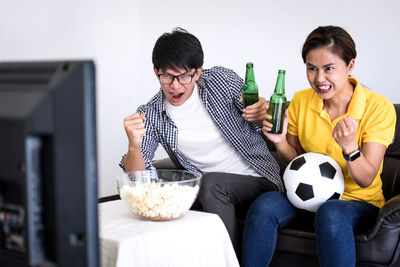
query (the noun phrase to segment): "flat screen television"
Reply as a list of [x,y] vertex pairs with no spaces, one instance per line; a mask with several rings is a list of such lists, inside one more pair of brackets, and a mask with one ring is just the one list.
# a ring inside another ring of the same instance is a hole
[[97,177],[95,76],[95,64],[89,60],[80,61],[36,62],[12,62],[0,63],[0,266],[63,266],[74,267],[99,265],[98,240]]

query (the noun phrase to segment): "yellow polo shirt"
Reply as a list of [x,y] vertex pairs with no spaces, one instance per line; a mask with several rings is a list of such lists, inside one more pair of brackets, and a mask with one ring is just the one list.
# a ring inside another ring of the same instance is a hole
[[315,92],[312,88],[306,89],[295,93],[293,98],[289,106],[289,116],[288,133],[298,137],[301,144],[305,152],[315,152],[324,154],[334,158],[341,168],[345,179],[345,189],[341,199],[346,200],[356,200],[368,202],[380,208],[385,202],[381,187],[382,183],[380,176],[382,169],[382,162],[376,177],[372,184],[366,188],[362,188],[353,181],[348,171],[346,161],[343,157],[341,147],[337,144],[332,135],[333,130],[335,126],[340,120],[349,115],[358,121],[359,124],[356,137],[357,142],[360,147],[366,142],[372,142],[382,144],[386,146],[390,145],[393,139],[395,130],[396,116],[395,110],[393,105],[387,98],[361,86],[361,85],[354,77],[349,77],[349,80],[355,87],[353,95],[348,107],[347,113],[340,116],[332,121],[323,106],[323,101]]

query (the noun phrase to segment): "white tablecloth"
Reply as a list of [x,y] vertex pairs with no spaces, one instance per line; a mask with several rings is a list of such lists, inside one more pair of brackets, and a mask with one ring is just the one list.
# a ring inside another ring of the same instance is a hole
[[181,218],[175,220],[158,222],[142,220],[133,215],[125,203],[119,200],[99,204],[100,244],[102,266],[135,267],[198,267],[234,267],[239,265],[228,234],[220,218],[215,214],[193,211],[189,211]]

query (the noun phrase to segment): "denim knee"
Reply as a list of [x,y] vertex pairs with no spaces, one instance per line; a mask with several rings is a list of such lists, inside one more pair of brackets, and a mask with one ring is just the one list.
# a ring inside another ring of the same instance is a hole
[[280,210],[282,201],[283,202],[287,201],[285,194],[281,192],[275,191],[271,191],[273,192],[268,192],[264,193],[257,198],[253,203],[250,208],[247,217],[247,219],[251,219],[251,217],[255,218],[271,216],[271,215],[274,216],[276,212]]
[[342,231],[342,227],[346,222],[345,218],[343,218],[343,212],[341,206],[341,202],[344,200],[329,200],[322,204],[317,211],[315,217],[315,225],[316,229],[320,227],[324,228],[324,232],[328,231],[333,235],[341,231]]

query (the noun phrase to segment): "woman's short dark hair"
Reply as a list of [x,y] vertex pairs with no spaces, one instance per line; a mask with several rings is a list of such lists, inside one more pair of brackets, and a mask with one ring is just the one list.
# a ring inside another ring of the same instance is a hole
[[354,41],[347,31],[340,27],[336,26],[320,26],[311,32],[308,36],[303,46],[302,53],[302,57],[305,64],[306,62],[306,56],[311,50],[325,47],[342,58],[347,65],[350,63],[351,59],[355,59],[357,54]]
[[199,69],[203,64],[204,55],[200,41],[193,35],[180,27],[173,29],[172,33],[165,33],[158,38],[153,49],[152,60],[154,67],[158,70],[162,70],[171,69],[175,71],[179,69],[184,69],[187,71],[191,69]]

